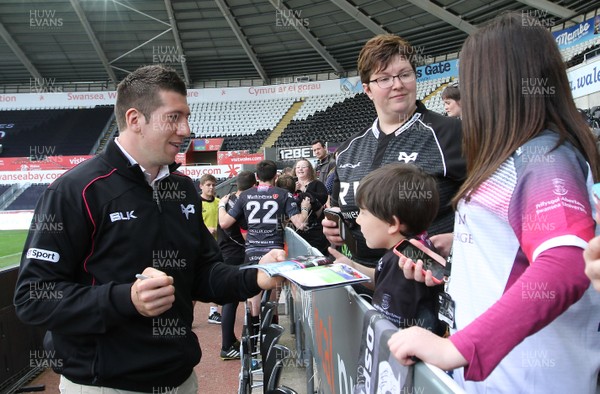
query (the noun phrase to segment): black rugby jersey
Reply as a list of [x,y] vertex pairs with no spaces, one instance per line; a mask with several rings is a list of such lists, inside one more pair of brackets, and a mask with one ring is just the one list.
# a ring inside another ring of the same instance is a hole
[[360,211],[355,202],[355,193],[361,179],[373,170],[387,164],[396,162],[413,163],[436,178],[440,197],[440,209],[436,218],[428,230],[429,235],[452,232],[454,217],[451,200],[466,177],[466,164],[462,156],[461,120],[444,116],[428,110],[421,102],[417,101],[417,110],[413,116],[392,134],[386,135],[378,130],[378,118],[370,128],[354,135],[339,147],[337,156],[332,205],[339,206],[358,244],[358,252],[353,259],[372,268],[385,253],[385,249],[371,249],[367,247],[356,219]]
[[405,328],[417,325],[427,329],[439,335],[443,335],[446,327],[437,317],[437,310],[438,294],[444,291],[444,285],[429,287],[423,283],[407,279],[398,265],[399,258],[389,249],[377,264],[374,275],[375,287],[372,303],[373,307],[381,313],[390,321],[399,328]]
[[[240,221],[237,221],[234,225],[227,229],[223,229],[220,225],[217,228],[217,241],[223,255],[224,263],[238,265],[244,262],[245,242],[240,229],[246,230],[245,218],[243,216]],[[234,206],[238,199],[238,196],[234,193],[232,193],[229,198],[225,208],[227,213]]]
[[283,223],[285,219],[299,213],[298,207],[291,193],[284,189],[274,186],[259,185],[251,188],[241,193],[236,204],[227,212],[238,221],[245,216],[248,231],[246,241],[246,248],[282,248],[284,243],[284,228]]

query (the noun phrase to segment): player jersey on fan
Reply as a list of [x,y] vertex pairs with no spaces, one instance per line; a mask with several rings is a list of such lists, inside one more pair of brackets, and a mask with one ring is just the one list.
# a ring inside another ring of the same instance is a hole
[[[558,138],[556,134],[546,131],[521,147],[499,167],[493,175],[481,185],[468,202],[460,201],[456,215],[454,238],[454,255],[449,291],[456,303],[455,319],[458,331],[463,329],[494,305],[499,298],[511,287],[540,254],[561,246],[575,246],[583,249],[594,235],[592,219],[594,205],[590,200],[592,181],[591,171],[582,156],[564,143],[554,150]],[[518,282],[518,297],[509,298],[512,302],[533,304],[526,315],[513,317],[514,327],[493,327],[493,322],[483,322],[467,339],[480,347],[468,368],[455,371],[455,379],[470,393],[557,393],[561,392],[594,393],[600,359],[600,298],[590,286],[580,299],[553,321],[548,317],[557,304],[567,301],[555,293],[548,280]],[[526,338],[510,352],[483,382],[465,380],[480,380],[481,372],[494,367],[486,364],[487,358],[520,330],[534,330],[542,324],[548,324],[543,329]],[[562,379],[561,376],[575,374],[582,379]],[[550,369],[553,377],[548,379]]]
[[241,193],[236,204],[229,210],[229,214],[238,221],[245,217],[248,231],[246,241],[246,248],[282,248],[284,243],[284,233],[283,222],[286,217],[290,217],[299,213],[297,205],[291,193],[284,189],[273,186],[260,185],[251,188]]
[[372,171],[387,164],[400,162],[414,164],[430,175],[436,178],[440,199],[440,207],[437,217],[427,231],[430,235],[452,232],[454,213],[450,204],[451,198],[456,194],[466,175],[466,165],[461,153],[461,121],[443,116],[427,109],[421,102],[417,100],[417,112],[393,133],[387,135],[379,130],[378,118],[367,131],[356,134],[338,148],[336,163],[336,176],[332,198],[332,205],[340,207],[344,217],[350,224],[351,231],[358,244],[358,255],[351,256],[357,261],[372,268],[385,253],[385,249],[371,249],[367,247],[359,227],[355,222],[359,212],[355,199],[356,192],[362,178]]

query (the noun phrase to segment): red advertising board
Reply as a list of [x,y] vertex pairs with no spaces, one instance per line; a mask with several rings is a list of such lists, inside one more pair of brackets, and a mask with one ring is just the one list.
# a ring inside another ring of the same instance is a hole
[[254,153],[252,154],[247,151],[223,151],[217,153],[217,159],[218,165],[241,164],[256,164],[265,159],[263,153]]
[[43,160],[32,160],[28,157],[16,157],[0,158],[0,171],[21,171],[44,170],[52,170],[69,169],[86,160],[94,156],[91,155],[79,155],[77,156],[49,156]]

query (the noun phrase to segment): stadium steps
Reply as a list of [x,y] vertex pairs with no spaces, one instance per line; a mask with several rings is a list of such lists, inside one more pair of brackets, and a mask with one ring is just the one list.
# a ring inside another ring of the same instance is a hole
[[304,100],[294,102],[291,106],[261,146],[260,151],[264,148],[272,147],[288,125],[289,125],[293,118],[300,109],[304,103]]
[[31,184],[29,183],[24,184],[16,183],[11,186],[11,188],[3,193],[0,200],[0,211],[4,210],[14,202]]
[[422,101],[424,104],[429,100],[434,97],[444,89],[452,83],[452,79],[450,82],[439,85],[437,88],[424,98],[423,99]]
[[115,116],[113,114],[110,119],[108,124],[104,132],[101,136],[99,141],[97,142],[97,146],[95,150],[90,154],[96,154],[101,153],[104,149],[109,140],[114,136],[118,129]]

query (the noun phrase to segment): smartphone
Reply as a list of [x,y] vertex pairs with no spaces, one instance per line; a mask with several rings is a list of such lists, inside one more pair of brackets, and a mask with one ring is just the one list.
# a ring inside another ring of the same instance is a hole
[[399,244],[394,247],[394,253],[399,256],[403,256],[411,259],[416,263],[419,259],[423,261],[423,268],[424,274],[427,270],[431,270],[435,283],[443,283],[446,272],[446,260],[440,255],[427,248],[418,241],[413,243],[408,240],[402,240]]
[[336,222],[340,232],[340,236],[349,250],[352,255],[355,255],[357,251],[357,246],[356,241],[342,216],[341,212],[327,208],[324,211],[325,217],[329,220]]

